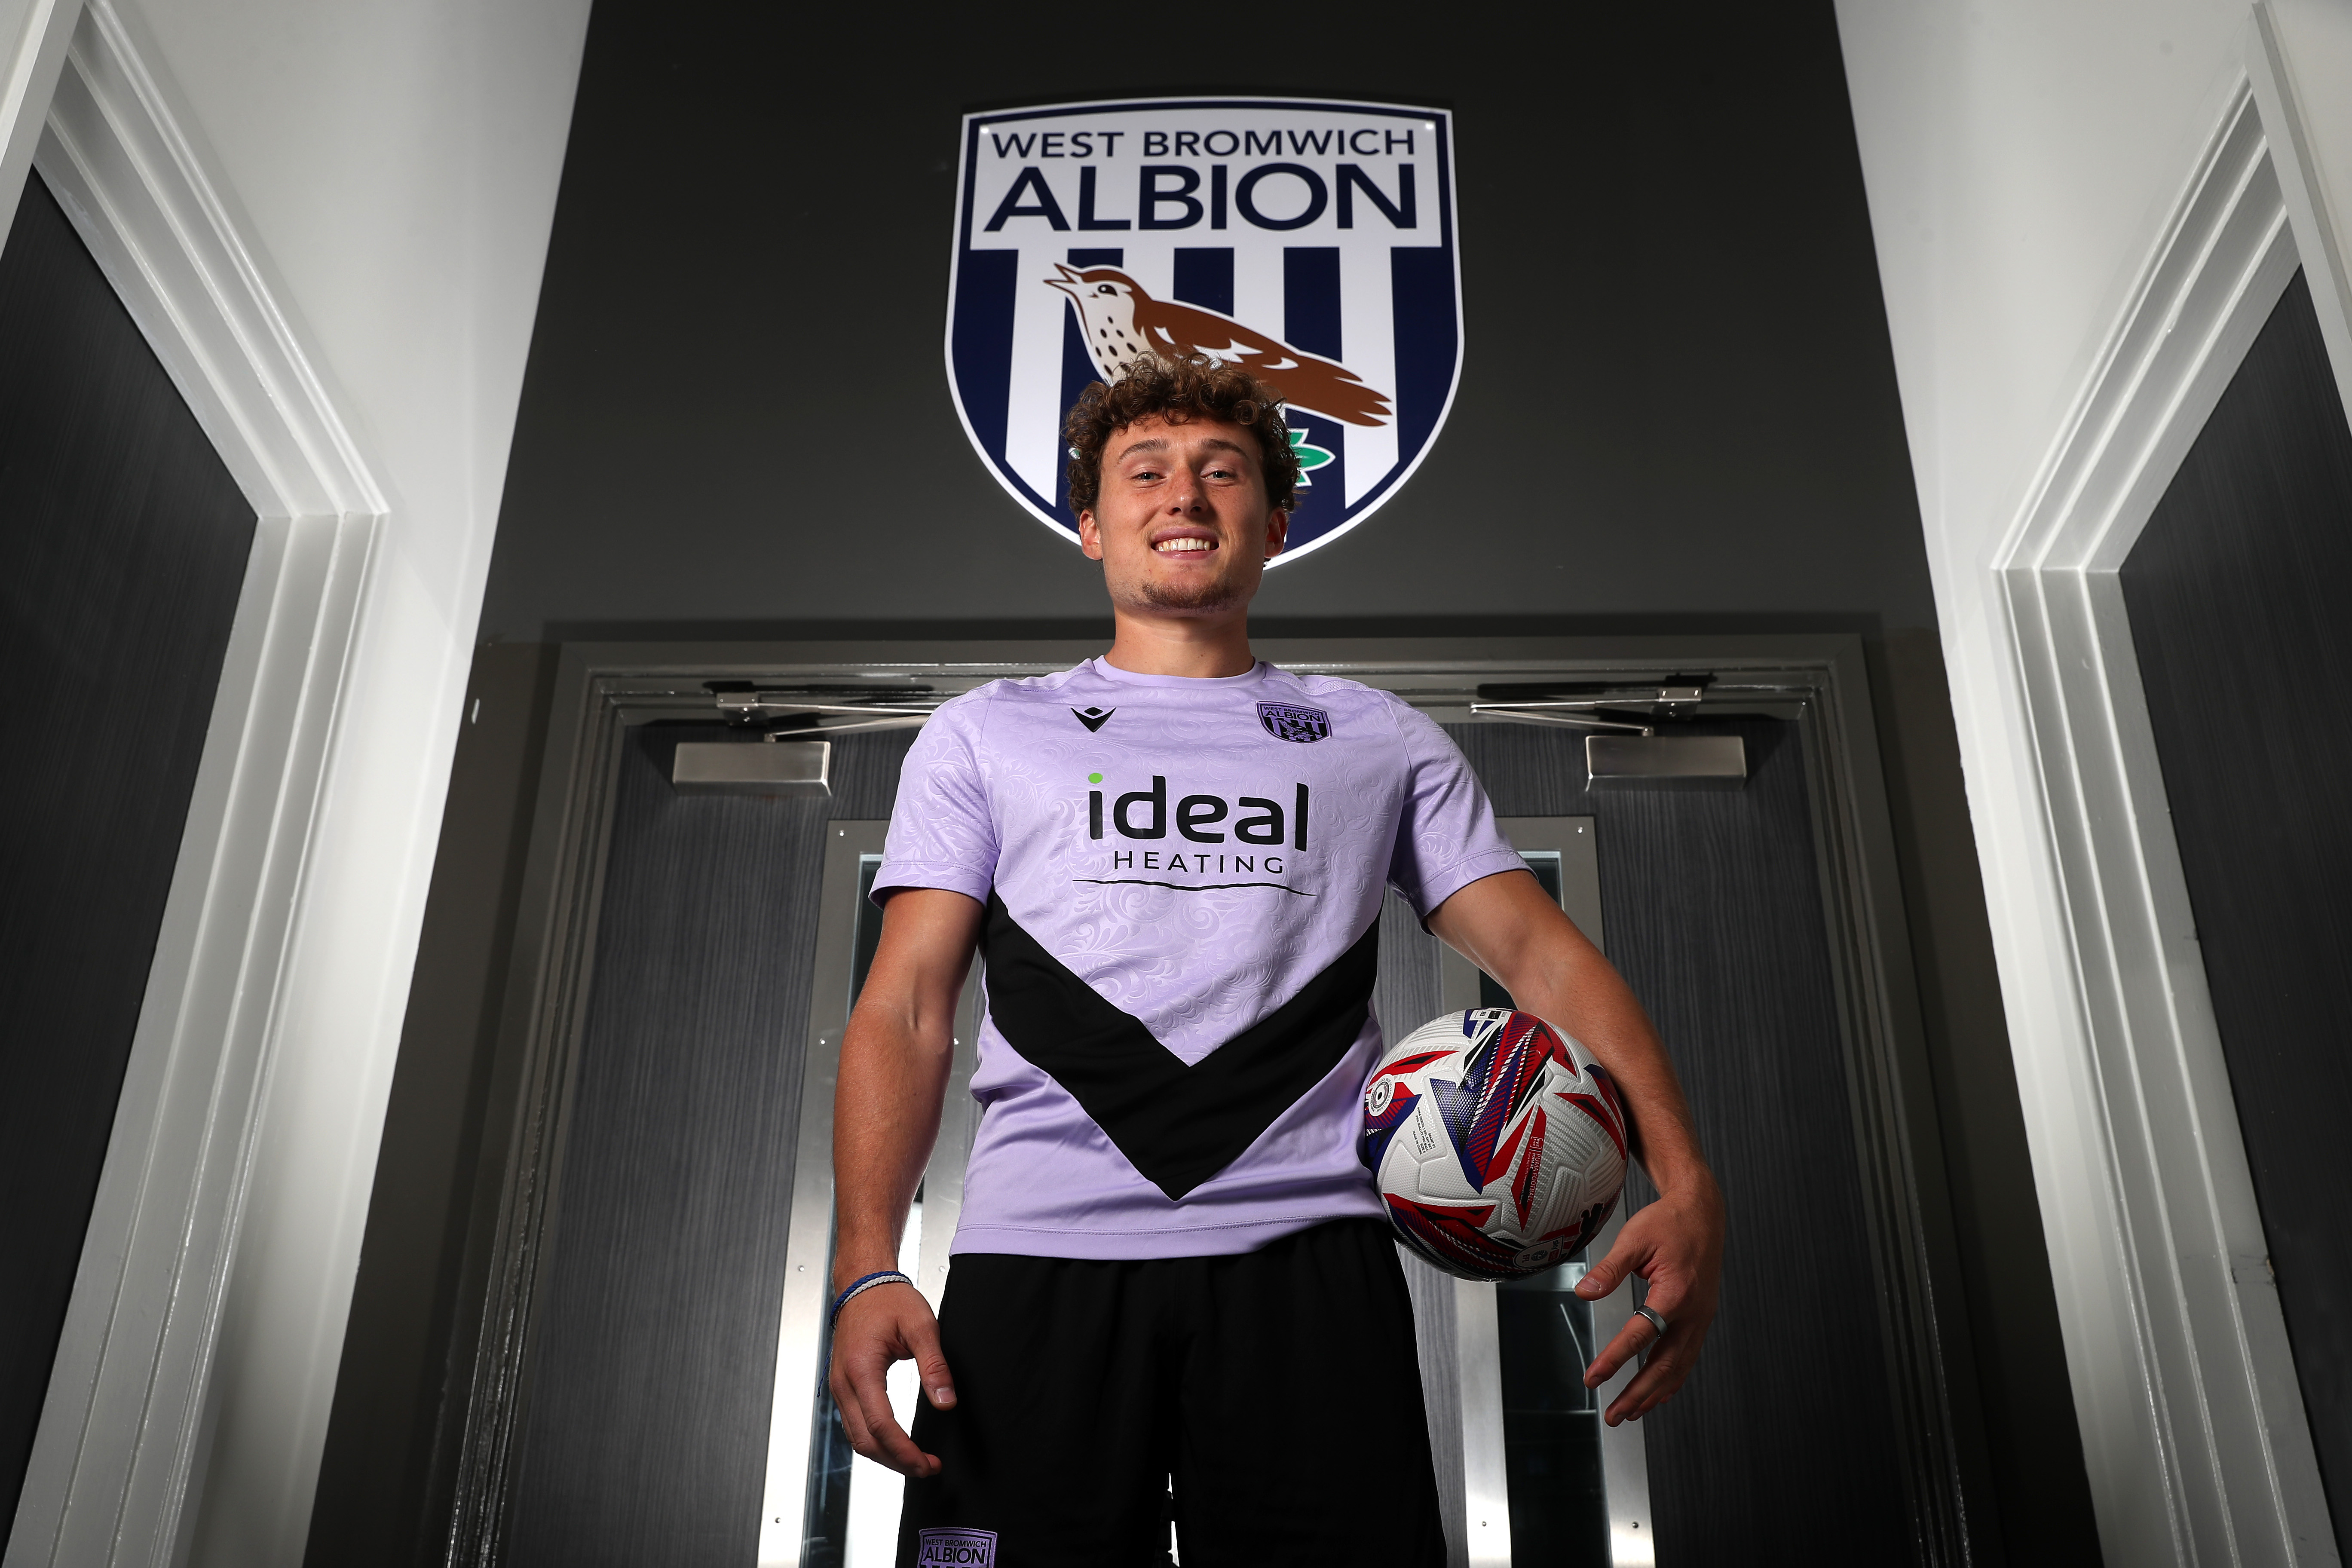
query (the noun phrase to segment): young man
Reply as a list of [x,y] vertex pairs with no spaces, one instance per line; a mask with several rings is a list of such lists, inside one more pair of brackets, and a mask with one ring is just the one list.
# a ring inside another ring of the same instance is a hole
[[[1289,675],[1252,657],[1245,618],[1266,560],[1282,547],[1297,471],[1274,394],[1234,367],[1145,360],[1114,386],[1093,385],[1069,416],[1071,493],[1086,554],[1103,562],[1117,631],[1108,654],[1057,676],[990,685],[941,706],[908,754],[874,898],[887,900],[881,941],[844,1045],[836,1104],[837,1251],[831,1388],[856,1451],[908,1475],[898,1561],[1111,1568],[1165,1562],[1171,1504],[1184,1565],[1444,1563],[1408,1300],[1388,1226],[1355,1148],[1362,1086],[1382,1047],[1368,1007],[1383,889],[1393,882],[1438,935],[1600,1057],[1623,1091],[1659,1200],[1634,1215],[1578,1289],[1590,1299],[1643,1274],[1649,1306],[1592,1363],[1594,1386],[1645,1351],[1648,1363],[1605,1413],[1612,1426],[1656,1407],[1687,1377],[1715,1309],[1724,1219],[1673,1073],[1637,1001],[1503,841],[1467,763],[1435,724],[1392,696],[1346,680]],[[936,1133],[951,1054],[950,1020],[976,945],[983,950],[989,1008],[971,1089],[985,1108],[971,1159],[942,1321],[892,1268],[909,1203]],[[884,1373],[911,1356],[924,1394],[910,1439],[891,1415]]]

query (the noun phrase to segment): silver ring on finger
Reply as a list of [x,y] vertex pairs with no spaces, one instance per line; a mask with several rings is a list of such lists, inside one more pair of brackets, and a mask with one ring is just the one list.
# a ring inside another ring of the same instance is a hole
[[1654,1328],[1658,1337],[1662,1339],[1670,1327],[1669,1321],[1659,1311],[1645,1304],[1633,1307],[1633,1313],[1646,1320]]

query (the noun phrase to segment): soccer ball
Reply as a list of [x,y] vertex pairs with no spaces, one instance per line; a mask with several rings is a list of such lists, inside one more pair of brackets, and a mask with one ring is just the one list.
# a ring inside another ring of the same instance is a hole
[[1523,1277],[1563,1262],[1586,1247],[1605,1224],[1621,1196],[1627,1163],[1627,1120],[1620,1094],[1608,1073],[1583,1046],[1532,1015],[1503,1008],[1481,1008],[1440,1016],[1389,1049],[1367,1084],[1359,1151],[1402,1241],[1443,1271],[1465,1279],[1489,1280]]

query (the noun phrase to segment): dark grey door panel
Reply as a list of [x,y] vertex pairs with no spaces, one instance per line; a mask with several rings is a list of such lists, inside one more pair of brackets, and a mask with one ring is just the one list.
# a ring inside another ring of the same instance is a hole
[[55,200],[37,175],[28,178],[0,264],[0,666],[7,669],[16,744],[0,775],[0,1519],[13,1518],[102,1167],[254,534],[256,515]]
[[2352,1165],[2342,1157],[2346,1127],[2352,1122],[2352,441],[2305,281],[2299,274],[2287,289],[2126,559],[2120,575],[2220,1035],[2316,1455],[2342,1553],[2352,1555]]
[[[1691,1099],[1704,1147],[1727,1194],[1731,1224],[1720,1312],[1698,1370],[1678,1398],[1643,1420],[1649,1492],[1662,1568],[1696,1568],[1722,1563],[1893,1563],[1912,1557],[1897,1455],[1902,1447],[1865,1223],[1804,762],[1793,722],[1758,718],[1693,728],[1746,739],[1751,778],[1739,792],[1588,792],[1581,737],[1571,731],[1498,724],[1449,725],[1503,816],[1593,816],[1610,958],[1648,1008]],[[1792,1490],[1832,1528],[1780,1532],[1758,1526],[1789,1510]],[[1630,1198],[1649,1197],[1637,1174]]]
[[677,795],[669,784],[668,748],[680,738],[718,739],[724,731],[656,725],[635,731],[622,749],[586,1014],[570,1101],[562,1181],[517,1450],[512,1510],[504,1560],[516,1565],[737,1567],[753,1561],[767,1441],[818,894],[829,819],[878,795],[886,815],[908,734],[847,737],[835,742],[834,798],[767,799]]

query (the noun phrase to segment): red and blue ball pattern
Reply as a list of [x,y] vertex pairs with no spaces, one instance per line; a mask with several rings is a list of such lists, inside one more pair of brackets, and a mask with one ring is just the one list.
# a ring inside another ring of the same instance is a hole
[[1441,1016],[1390,1048],[1368,1082],[1359,1151],[1402,1240],[1435,1266],[1458,1277],[1486,1280],[1522,1277],[1561,1263],[1585,1248],[1606,1223],[1622,1193],[1628,1155],[1628,1124],[1622,1099],[1604,1068],[1579,1043],[1533,1015],[1508,1009],[1483,1008]]

